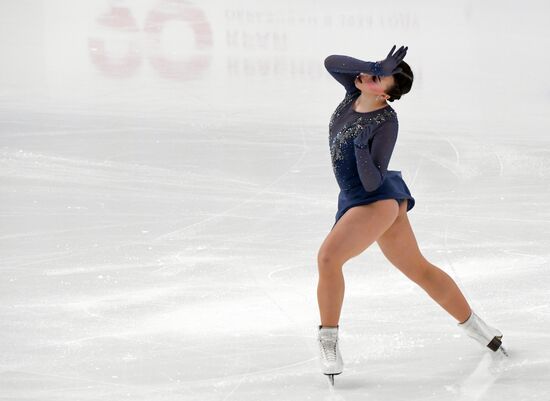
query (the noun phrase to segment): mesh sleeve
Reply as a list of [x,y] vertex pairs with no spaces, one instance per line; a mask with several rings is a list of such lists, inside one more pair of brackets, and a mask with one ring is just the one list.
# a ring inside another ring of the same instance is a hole
[[324,61],[325,68],[339,83],[343,85],[347,93],[349,93],[360,90],[355,87],[355,77],[361,73],[366,73],[370,75],[381,75],[380,64],[376,62],[363,61],[355,58],[343,55],[329,55]]
[[382,183],[386,175],[390,159],[397,139],[398,129],[398,122],[389,121],[382,124],[381,126],[374,130],[372,134],[368,130],[363,132],[354,139],[355,152],[357,167],[360,179],[366,191],[370,192],[376,190]]

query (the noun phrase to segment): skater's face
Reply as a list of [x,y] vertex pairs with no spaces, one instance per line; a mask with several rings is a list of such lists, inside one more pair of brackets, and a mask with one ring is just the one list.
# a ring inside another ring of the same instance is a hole
[[355,82],[355,86],[363,92],[364,92],[376,95],[385,95],[386,100],[390,96],[384,93],[394,85],[395,81],[393,76],[375,76],[369,75],[365,73],[361,73],[356,77]]

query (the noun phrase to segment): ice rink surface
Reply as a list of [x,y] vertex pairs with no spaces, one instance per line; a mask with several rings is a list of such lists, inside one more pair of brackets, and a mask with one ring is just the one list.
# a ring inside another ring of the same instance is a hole
[[[397,1],[393,2],[339,1],[17,1],[0,2],[0,203],[0,400],[183,400],[187,401],[268,400],[490,400],[550,400],[550,317],[549,228],[550,104],[548,3],[544,1]],[[408,215],[424,257],[451,275],[479,316],[502,331],[510,357],[505,360],[464,335],[450,315],[385,259],[376,243],[344,266],[346,292],[340,323],[340,345],[345,365],[332,390],[318,368],[317,251],[334,223],[338,191],[328,148],[328,120],[345,92],[323,67],[328,54],[343,54],[369,61],[382,60],[394,44],[409,46],[406,59],[416,75],[412,91],[392,104],[399,116],[400,131],[389,169],[400,170],[417,203]]]

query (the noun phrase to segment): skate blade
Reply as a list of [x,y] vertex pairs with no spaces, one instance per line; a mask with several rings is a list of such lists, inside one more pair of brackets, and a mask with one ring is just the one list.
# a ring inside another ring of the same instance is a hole
[[507,357],[509,357],[509,355],[505,348],[502,345],[502,335],[493,338],[493,340],[487,345],[488,349],[489,347],[492,351],[497,352],[499,351]]
[[494,337],[491,341],[487,346],[490,349],[495,352],[501,347],[502,343],[501,338],[502,336],[498,337]]
[[503,354],[507,357],[509,357],[509,354],[505,348],[501,345],[498,350],[502,352],[502,354]]
[[337,375],[338,375],[342,373],[335,373],[333,374],[325,374],[328,378],[331,385],[334,386],[334,376]]

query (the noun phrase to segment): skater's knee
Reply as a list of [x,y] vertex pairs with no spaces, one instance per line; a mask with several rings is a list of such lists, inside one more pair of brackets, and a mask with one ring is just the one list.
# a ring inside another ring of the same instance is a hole
[[338,259],[334,257],[334,255],[328,252],[324,251],[319,251],[317,258],[318,268],[320,273],[326,274],[341,273],[342,263]]

